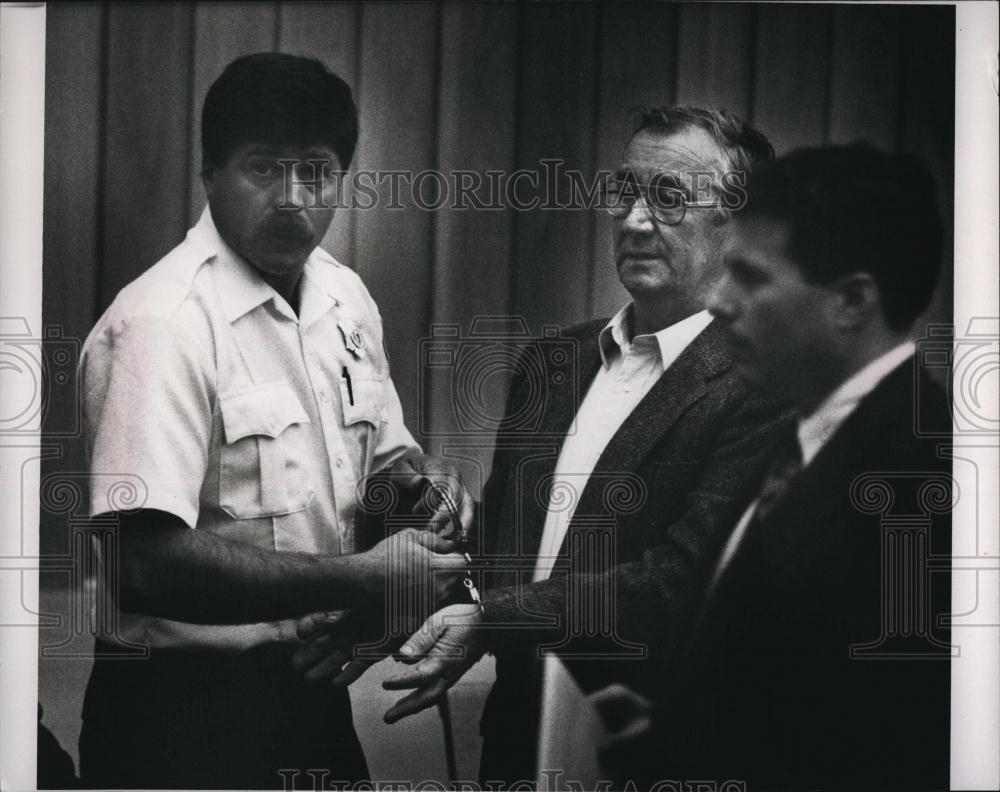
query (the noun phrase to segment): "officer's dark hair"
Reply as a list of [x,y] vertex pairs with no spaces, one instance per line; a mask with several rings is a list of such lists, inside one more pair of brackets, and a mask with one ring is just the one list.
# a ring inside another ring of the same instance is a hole
[[202,113],[202,146],[207,162],[223,168],[237,146],[248,143],[260,143],[266,145],[304,147],[323,144],[333,149],[342,169],[347,169],[353,156],[358,136],[358,116],[350,87],[317,60],[280,53],[262,52],[240,57],[229,64],[208,90]]
[[655,108],[637,107],[628,112],[633,121],[633,131],[630,138],[645,130],[666,134],[682,132],[690,128],[700,128],[712,135],[721,149],[728,155],[730,169],[748,173],[757,163],[773,160],[774,150],[768,138],[737,115],[726,110],[711,110],[698,107],[681,105]]
[[801,149],[754,170],[747,185],[748,200],[739,217],[760,216],[786,224],[789,232],[788,253],[810,283],[827,284],[856,272],[868,272],[878,284],[882,310],[888,325],[896,331],[907,330],[930,303],[941,268],[942,226],[936,204],[936,186],[925,165],[911,156],[886,154],[862,142],[854,145]]

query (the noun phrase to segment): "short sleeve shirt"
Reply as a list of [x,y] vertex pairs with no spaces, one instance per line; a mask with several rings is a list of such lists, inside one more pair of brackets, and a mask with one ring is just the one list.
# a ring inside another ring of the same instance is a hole
[[[207,209],[179,246],[120,292],[88,337],[79,363],[91,472],[91,515],[140,508],[168,511],[191,527],[268,550],[335,554],[358,551],[355,530],[358,481],[418,447],[403,422],[401,406],[389,374],[378,309],[358,276],[317,247],[307,260],[301,285],[299,314],[222,240]],[[197,625],[120,613],[120,636],[153,646],[241,649],[294,635],[292,621],[244,625]]]

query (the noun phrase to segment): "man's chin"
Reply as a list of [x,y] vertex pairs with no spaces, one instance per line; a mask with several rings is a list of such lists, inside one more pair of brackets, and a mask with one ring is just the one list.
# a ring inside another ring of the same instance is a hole
[[619,279],[625,289],[633,294],[663,291],[669,284],[669,277],[661,261],[652,259],[633,259],[629,258],[621,261],[617,267]]
[[300,245],[294,249],[268,250],[257,259],[258,267],[263,270],[273,275],[280,276],[294,274],[302,270],[313,248],[306,250],[304,246]]

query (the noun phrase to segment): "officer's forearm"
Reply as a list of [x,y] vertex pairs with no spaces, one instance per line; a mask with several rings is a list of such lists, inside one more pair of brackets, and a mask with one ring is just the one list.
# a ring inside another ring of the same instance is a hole
[[123,610],[197,623],[248,623],[299,616],[308,612],[358,606],[375,602],[383,590],[384,572],[367,554],[340,556],[270,551],[189,528],[172,514],[145,509],[133,515],[121,515],[118,565],[106,558],[108,576],[117,574],[116,599]]

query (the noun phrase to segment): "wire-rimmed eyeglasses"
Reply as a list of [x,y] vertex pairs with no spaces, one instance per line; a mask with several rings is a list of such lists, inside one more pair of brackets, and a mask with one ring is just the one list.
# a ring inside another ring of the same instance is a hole
[[682,222],[688,209],[698,209],[717,208],[721,205],[718,200],[706,201],[694,201],[688,200],[683,190],[662,182],[654,184],[641,184],[626,178],[626,180],[608,180],[602,191],[603,195],[602,207],[613,216],[621,218],[627,216],[641,197],[654,219],[669,225],[676,225]]

